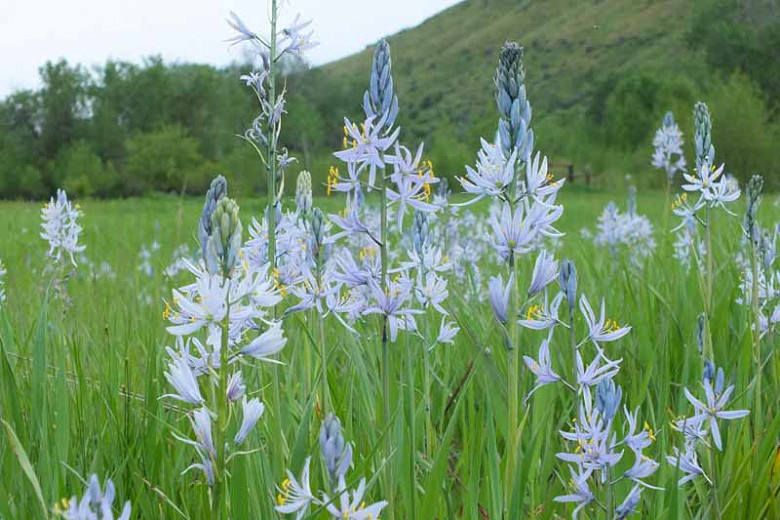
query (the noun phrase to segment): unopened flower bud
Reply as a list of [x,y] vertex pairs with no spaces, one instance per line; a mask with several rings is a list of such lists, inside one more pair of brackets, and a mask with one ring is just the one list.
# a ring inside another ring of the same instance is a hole
[[757,214],[760,203],[763,184],[763,180],[761,176],[757,175],[753,175],[747,185],[747,205],[743,223],[743,227],[746,234],[752,245],[757,248],[761,241],[761,231],[757,219]]
[[226,196],[227,190],[227,181],[221,174],[211,181],[210,187],[207,192],[206,198],[200,219],[198,229],[199,238],[202,254],[205,261],[206,259],[206,254],[208,238],[212,233],[212,228],[211,217],[219,200]]
[[311,225],[311,252],[315,261],[319,261],[324,241],[324,216],[322,212],[319,208],[315,208],[312,212]]
[[575,308],[577,293],[577,271],[574,264],[571,260],[567,259],[562,262],[558,277],[560,287],[566,298],[571,317],[572,316]]
[[394,92],[391,70],[392,66],[389,43],[383,39],[377,45],[375,49],[372,64],[369,88],[364,94],[363,106],[366,117],[374,117],[377,124],[384,117],[384,126],[388,129],[393,126],[399,110],[398,99]]
[[530,128],[531,112],[530,104],[527,99],[524,83],[523,48],[514,42],[506,42],[501,50],[499,62],[495,77],[496,93],[496,101],[501,117],[499,123],[500,144],[505,157],[511,157],[513,149],[517,151],[518,157],[527,161],[531,154],[533,147],[533,132]]
[[351,445],[346,444],[343,436],[341,424],[338,418],[332,414],[328,414],[322,424],[319,436],[319,441],[325,465],[332,483],[336,482],[340,477],[344,476],[346,472],[352,465],[352,450]]
[[620,404],[622,396],[622,390],[620,386],[616,386],[613,380],[609,379],[602,379],[597,387],[596,396],[596,405],[601,414],[607,421],[611,421],[614,417]]
[[712,123],[710,113],[707,105],[702,102],[696,102],[694,109],[694,123],[695,127],[694,140],[697,170],[701,168],[704,163],[710,166],[714,164],[714,148],[712,144],[712,135],[711,137]]
[[239,208],[235,201],[224,196],[217,204],[215,209],[211,216],[211,222],[212,232],[208,242],[207,267],[212,274],[220,270],[224,276],[230,277],[235,266],[242,243],[242,225],[239,218]]
[[699,354],[702,355],[703,351],[704,342],[705,326],[705,317],[704,313],[700,313],[697,317],[696,330],[696,341]]
[[637,190],[635,186],[631,186],[628,188],[627,207],[627,211],[629,215],[634,216],[636,215],[636,211],[637,203],[636,199],[637,197]]
[[422,258],[423,256],[423,251],[425,246],[428,241],[428,220],[427,215],[423,212],[416,212],[414,215],[413,230],[413,246],[416,253]]
[[296,195],[295,199],[298,212],[303,218],[307,218],[312,208],[312,182],[310,173],[306,170],[302,170],[297,177],[296,190]]

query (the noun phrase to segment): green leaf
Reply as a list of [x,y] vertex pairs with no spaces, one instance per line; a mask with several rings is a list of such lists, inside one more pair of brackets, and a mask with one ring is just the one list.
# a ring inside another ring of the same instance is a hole
[[32,485],[37,499],[41,506],[44,518],[48,518],[48,508],[44,499],[39,481],[33,469],[27,454],[10,424],[4,420],[0,419],[4,427],[11,448],[18,460],[23,471]]

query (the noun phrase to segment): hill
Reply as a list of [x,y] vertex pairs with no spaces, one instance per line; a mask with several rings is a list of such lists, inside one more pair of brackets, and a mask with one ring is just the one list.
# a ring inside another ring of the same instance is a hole
[[[647,0],[628,2],[623,0],[565,1],[467,0],[448,9],[417,26],[389,37],[393,58],[393,74],[401,105],[400,121],[407,142],[424,138],[442,173],[461,172],[464,164],[471,161],[480,136],[491,136],[495,131],[497,116],[493,100],[493,78],[500,48],[505,40],[515,40],[525,47],[526,84],[533,111],[537,141],[546,153],[600,171],[628,173],[648,168],[651,138],[665,110],[674,110],[690,136],[690,109],[700,96],[717,105],[727,104],[714,86],[725,71],[707,69],[707,50],[689,37],[715,8],[737,20],[740,8],[721,2],[696,3],[684,0]],[[342,115],[359,116],[362,93],[367,82],[373,50],[372,46],[357,54],[313,70],[292,81],[291,91],[301,93],[322,114],[329,136],[325,146],[337,147]],[[735,78],[742,90],[756,90],[749,77]],[[762,102],[764,93],[755,92]]]

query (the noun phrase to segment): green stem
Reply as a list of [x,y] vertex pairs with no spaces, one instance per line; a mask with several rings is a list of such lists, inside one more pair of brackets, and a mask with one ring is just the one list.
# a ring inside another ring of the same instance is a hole
[[[226,315],[221,324],[221,336],[220,365],[218,371],[218,382],[216,395],[212,394],[213,406],[217,413],[217,425],[214,445],[216,460],[216,467],[214,473],[214,489],[212,507],[212,519],[228,518],[229,512],[227,486],[226,457],[226,432],[228,424],[228,404],[227,400],[228,368],[228,341],[230,317],[230,290],[228,286],[227,307]],[[230,278],[223,283],[231,284]]]
[[510,277],[514,273],[515,278],[509,301],[509,308],[507,314],[509,324],[511,341],[508,346],[507,357],[507,367],[508,403],[507,416],[508,420],[507,429],[507,455],[505,479],[505,497],[504,512],[508,515],[513,485],[517,455],[518,410],[519,406],[518,396],[519,392],[519,357],[518,353],[519,339],[519,330],[517,322],[517,315],[518,279],[514,253],[510,251],[509,264]]
[[712,498],[711,503],[711,518],[720,520],[721,516],[718,497],[717,474],[716,466],[715,449],[714,445],[709,447],[710,479],[712,484],[711,489]]
[[[388,286],[387,216],[387,190],[384,170],[380,170],[379,174],[380,212],[380,219],[381,233],[380,237],[381,275],[381,285],[383,292],[387,294]],[[382,351],[382,380],[383,408],[385,424],[388,425],[390,420],[390,370],[388,336],[388,321],[387,316],[383,314],[381,331]],[[392,472],[390,460],[392,448],[389,432],[384,438],[385,458],[385,490],[386,500],[393,504],[392,493],[393,489],[392,480]],[[392,508],[389,517],[393,518]]]
[[407,355],[406,363],[407,369],[407,395],[409,419],[409,436],[410,440],[409,444],[409,474],[409,482],[411,503],[410,506],[411,518],[416,518],[416,415],[414,393],[414,357],[411,348],[411,344],[408,334],[405,335]]
[[434,451],[435,438],[432,417],[431,379],[431,362],[429,350],[425,340],[423,340],[424,374],[424,394],[425,416],[425,425],[426,433],[425,452],[426,456],[429,460]]
[[[268,174],[267,182],[268,234],[268,259],[271,265],[271,271],[275,271],[276,265],[276,216],[275,212],[276,202],[276,133],[273,127],[269,122],[267,143],[268,142],[267,166]],[[276,103],[276,46],[277,40],[276,36],[277,16],[277,0],[271,0],[271,16],[269,74],[268,78],[269,88],[268,98],[270,106],[274,107]]]
[[711,327],[712,319],[711,313],[712,311],[713,287],[713,259],[711,223],[710,212],[709,206],[706,211],[706,248],[707,262],[706,269],[704,303],[706,331],[705,337],[704,354],[705,359],[714,360],[713,336]]
[[[276,210],[277,143],[276,133],[273,126],[269,125],[267,139],[268,146],[267,159],[267,176],[268,246],[268,259],[272,276],[276,274],[277,261],[276,254]],[[269,44],[268,99],[270,106],[274,107],[276,103],[277,49],[278,0],[271,0],[270,40]],[[283,422],[281,415],[281,388],[278,369],[275,365],[271,368],[272,380],[272,405],[276,421],[278,437],[282,443],[282,449],[274,450],[277,468],[281,469],[284,465],[284,459],[287,447],[284,441]],[[278,317],[276,305],[273,311],[274,318]]]
[[759,324],[760,318],[760,311],[758,295],[758,262],[757,253],[755,245],[751,238],[751,253],[752,281],[751,302],[753,323],[752,324],[752,333],[754,360],[756,367],[755,406],[754,406],[756,417],[755,421],[757,434],[762,431],[762,359]]
[[608,466],[603,470],[606,471],[606,495],[605,499],[606,509],[606,513],[605,518],[608,519],[610,518],[614,511],[613,494],[613,487],[611,479],[610,470]]
[[[309,399],[313,390],[312,377],[313,373],[312,362],[312,351],[317,348],[312,336],[310,336],[309,348],[306,348],[304,354],[304,382],[303,395],[305,399]],[[312,330],[313,324],[317,318],[316,313],[316,309],[312,308],[309,312],[308,321],[307,325],[310,331]]]
[[[317,322],[317,326],[319,334],[319,343],[321,362],[320,388],[321,396],[322,416],[326,417],[329,409],[328,406],[328,399],[329,393],[328,389],[327,368],[328,359],[327,356],[327,348],[325,340],[325,331],[324,316],[320,316]],[[321,288],[322,278],[321,268],[318,266],[317,280],[318,286],[319,284],[318,291]],[[319,264],[319,259],[317,263]]]

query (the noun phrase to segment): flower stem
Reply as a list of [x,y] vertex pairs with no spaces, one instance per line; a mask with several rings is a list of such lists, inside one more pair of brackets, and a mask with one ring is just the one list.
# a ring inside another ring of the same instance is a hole
[[[276,202],[276,133],[269,120],[267,141],[268,145],[267,164],[268,175],[267,180],[267,195],[268,201],[267,205],[268,217],[268,258],[272,273],[276,267],[276,216],[275,212]],[[277,0],[272,0],[271,5],[270,51],[268,78],[269,88],[268,98],[270,106],[274,107],[276,103],[276,75],[277,69],[275,60],[276,56],[276,31],[278,11],[277,6]]]
[[[320,379],[322,416],[326,418],[328,411],[328,392],[327,365],[328,360],[327,353],[327,349],[325,339],[325,317],[321,315],[317,321],[317,326],[319,334],[319,344],[321,360],[321,374]],[[321,288],[322,281],[321,268],[318,267],[317,282]]]
[[715,453],[715,447],[711,445],[709,449],[710,474],[712,499],[711,502],[711,518],[720,520],[721,516],[718,497],[716,460]]
[[514,272],[515,278],[509,302],[509,309],[507,313],[509,321],[511,342],[507,354],[507,365],[508,403],[507,416],[508,420],[507,429],[507,456],[505,480],[505,496],[504,511],[508,515],[515,472],[517,453],[518,410],[519,376],[519,358],[517,348],[519,344],[518,337],[519,333],[516,316],[517,312],[518,285],[517,268],[514,253],[510,251],[509,264],[510,277]]
[[758,293],[758,258],[757,248],[751,238],[751,257],[752,279],[751,302],[753,323],[752,324],[752,334],[754,358],[756,365],[756,374],[755,401],[754,408],[756,416],[755,423],[758,435],[762,430],[762,358],[759,327],[760,323],[760,311]]
[[[228,420],[227,386],[228,380],[228,348],[230,313],[230,289],[228,285],[227,296],[227,310],[221,325],[220,365],[217,372],[218,376],[217,392],[213,399],[217,402],[211,404],[215,407],[217,414],[217,425],[214,446],[216,461],[216,467],[214,473],[214,489],[212,507],[212,519],[227,519],[229,514],[226,463],[226,443],[225,439]],[[231,284],[230,280],[226,279],[224,283]]]
[[405,335],[407,355],[406,354],[407,378],[407,395],[409,419],[409,435],[410,439],[409,446],[409,463],[410,467],[409,472],[410,500],[411,498],[410,511],[410,518],[416,518],[416,416],[414,393],[414,356],[411,350],[411,344],[408,334]]
[[[381,276],[381,285],[383,292],[387,295],[388,287],[387,214],[387,190],[384,170],[380,170],[379,174],[380,212],[380,219],[381,233],[380,238]],[[382,345],[382,389],[384,421],[387,426],[390,421],[390,377],[388,331],[388,319],[386,315],[382,315],[381,339]],[[393,503],[392,493],[393,489],[392,480],[392,470],[390,460],[392,448],[389,432],[384,438],[385,458],[385,495],[388,502]],[[392,520],[392,508],[389,516]]]

